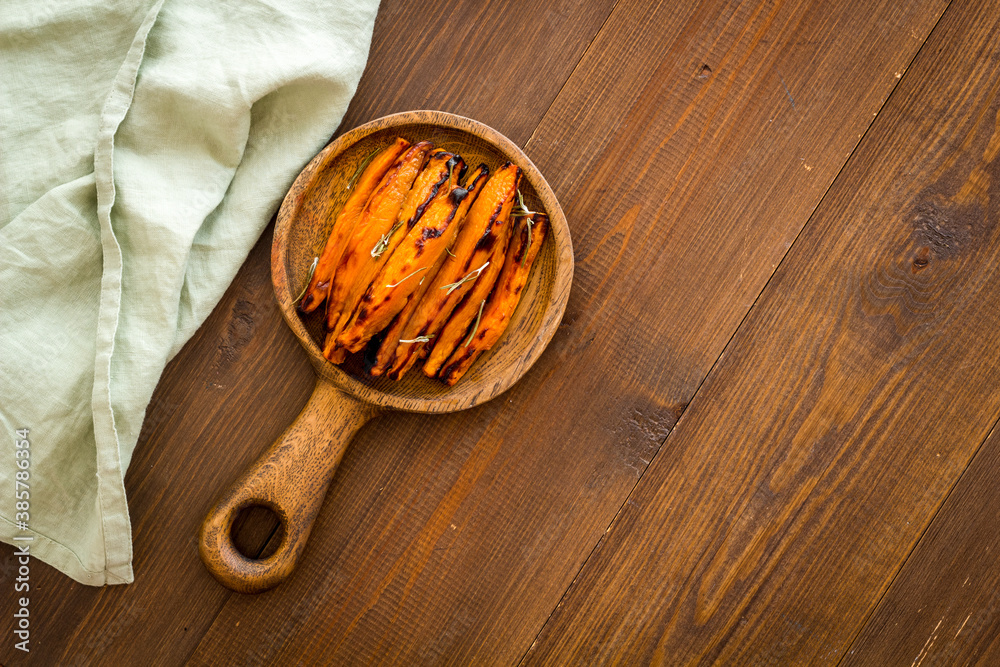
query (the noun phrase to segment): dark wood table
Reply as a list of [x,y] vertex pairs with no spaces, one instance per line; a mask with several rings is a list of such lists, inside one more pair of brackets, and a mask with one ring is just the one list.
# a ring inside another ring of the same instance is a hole
[[[451,415],[387,414],[362,429],[341,465],[296,574],[280,588],[254,597],[232,593],[212,580],[198,557],[195,535],[212,498],[281,433],[313,390],[314,374],[274,304],[268,262],[271,231],[265,233],[215,312],[167,369],[154,396],[126,482],[134,531],[136,581],[128,586],[89,589],[38,563],[32,570],[32,651],[26,660],[9,639],[0,646],[0,663],[45,665],[584,664],[867,665],[1000,664],[1000,430],[1000,3],[974,0],[651,2],[646,0],[384,2],[378,17],[367,71],[338,133],[389,112],[436,108],[481,120],[520,144],[553,186],[569,221],[576,255],[575,282],[563,323],[540,361],[513,389],[489,404]],[[244,549],[265,550],[275,525],[253,514],[238,529]],[[3,572],[11,579],[13,549],[3,547]]]

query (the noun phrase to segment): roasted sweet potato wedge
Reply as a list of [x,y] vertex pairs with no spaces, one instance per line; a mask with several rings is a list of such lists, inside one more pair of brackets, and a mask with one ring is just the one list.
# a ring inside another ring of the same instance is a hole
[[442,188],[453,187],[448,181],[463,168],[464,163],[460,157],[446,151],[439,150],[432,153],[426,164],[415,180],[397,216],[395,224],[377,241],[370,251],[372,261],[366,267],[366,272],[375,275],[389,259],[396,248],[423,213],[426,208]]
[[410,147],[387,172],[370,198],[358,220],[353,234],[347,245],[330,287],[327,306],[326,325],[329,332],[323,354],[331,361],[335,347],[333,343],[347,322],[381,263],[380,257],[372,257],[372,250],[393,226],[404,202],[432,147],[432,143],[424,141]]
[[[318,260],[299,307],[302,312],[309,313],[316,309],[327,297],[333,276],[342,256],[345,246],[366,203],[385,174],[397,159],[411,144],[404,139],[397,137],[391,145],[374,156],[353,183],[348,184],[351,192],[335,219],[331,233]],[[330,202],[333,195],[328,191],[322,194],[324,204],[318,206],[317,215],[325,219],[330,213],[325,203]]]
[[[375,362],[369,370],[369,374],[373,377],[378,377],[384,374],[395,360],[396,351],[400,347],[406,347],[419,341],[402,339],[403,329],[413,314],[430,285],[430,280],[425,280],[420,284],[403,309],[396,317],[386,332],[377,352]],[[439,270],[447,256],[447,252],[444,257],[438,259],[437,265],[428,272],[428,277]]]
[[541,212],[518,218],[518,223],[506,255],[505,262],[494,289],[487,301],[474,331],[468,332],[466,339],[455,349],[439,373],[440,378],[451,387],[464,375],[481,353],[492,348],[499,339],[511,320],[529,276],[531,267],[543,244],[548,231],[548,217]]
[[461,229],[453,251],[402,333],[401,339],[417,341],[399,349],[396,354],[398,361],[393,364],[393,376],[400,377],[419,358],[425,355],[452,312],[470,290],[482,273],[488,269],[495,246],[506,233],[508,220],[521,177],[520,168],[508,162],[489,179],[472,205]]
[[467,207],[461,205],[469,196],[468,190],[457,185],[457,172],[448,191],[440,191],[378,274],[364,295],[350,324],[335,342],[351,352],[359,351],[372,336],[388,326],[404,307],[423,281],[427,280],[426,272],[436,266],[454,240]]
[[[432,200],[437,196],[441,188],[453,187],[456,175],[461,173],[465,166],[461,157],[445,150],[438,149],[432,152],[427,163],[416,179],[399,213],[394,230],[400,232],[399,241],[403,238],[416,223]],[[392,255],[387,250],[385,245],[381,243],[371,250],[373,256],[384,254]]]
[[422,371],[429,377],[436,377],[441,367],[464,338],[470,326],[481,317],[485,302],[492,291],[503,265],[510,238],[511,225],[504,224],[500,236],[496,241],[489,257],[488,264],[475,281],[472,288],[460,304],[455,308],[437,336],[432,340],[433,346]]
[[[375,363],[369,372],[374,377],[380,376],[391,367],[398,369],[407,359],[401,358],[397,366],[396,361],[398,352],[405,354],[419,341],[402,338],[404,328],[419,306],[427,292],[436,281],[437,274],[441,268],[454,254],[449,248],[438,260],[437,265],[427,272],[427,278],[423,280],[389,328],[377,353]],[[456,222],[459,226],[457,236],[461,237],[468,218],[467,211],[477,198],[480,191],[488,176],[488,168],[481,164],[467,179],[463,187],[468,190],[468,194],[462,202],[456,215]],[[392,375],[393,379],[399,380],[402,373]]]

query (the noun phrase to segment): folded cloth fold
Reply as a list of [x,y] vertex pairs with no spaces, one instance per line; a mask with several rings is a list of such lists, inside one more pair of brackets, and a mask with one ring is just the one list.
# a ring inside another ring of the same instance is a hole
[[[10,0],[0,14],[0,422],[9,446],[0,450],[0,506],[0,541],[30,546],[30,553],[86,585],[132,582],[131,530],[123,482],[149,399],[163,369],[217,304],[299,170],[335,131],[356,88],[367,58],[378,0],[196,2],[192,0],[59,1]],[[14,442],[29,441],[29,467],[17,467]],[[18,514],[14,493],[27,490],[29,512]]]

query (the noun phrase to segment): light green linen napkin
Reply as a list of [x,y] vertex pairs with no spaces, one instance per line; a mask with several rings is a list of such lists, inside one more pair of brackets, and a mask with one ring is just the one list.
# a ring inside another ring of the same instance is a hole
[[[5,0],[0,16],[0,423],[0,540],[30,547],[30,553],[86,585],[132,582],[131,530],[123,482],[150,396],[167,361],[181,348],[217,303],[298,172],[336,129],[354,92],[367,57],[378,0],[279,1],[118,0]],[[16,490],[29,492],[27,516],[15,513],[18,429],[29,429],[28,477]]]

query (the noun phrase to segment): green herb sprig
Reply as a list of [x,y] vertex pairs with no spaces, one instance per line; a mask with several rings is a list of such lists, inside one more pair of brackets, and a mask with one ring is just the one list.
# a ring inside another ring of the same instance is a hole
[[450,295],[462,285],[465,283],[476,279],[489,264],[491,262],[487,261],[483,265],[467,274],[463,278],[456,282],[442,286],[440,289],[448,289],[446,296]]
[[467,340],[465,342],[463,346],[466,347],[472,342],[474,336],[478,329],[485,304],[485,298],[481,303],[477,316],[476,320]]
[[398,343],[425,343],[429,342],[435,336],[432,334],[428,336],[419,336],[413,339],[405,340],[399,340]]
[[430,267],[423,267],[418,269],[405,277],[395,284],[387,284],[386,287],[390,288],[394,288],[398,286],[410,278],[419,273],[426,270]]
[[347,184],[346,189],[351,190],[354,186],[366,167],[381,150],[377,149],[370,152],[359,165]]
[[297,305],[304,296],[312,280],[316,268],[318,264],[319,257],[315,256],[304,286],[302,290],[293,302],[293,306]]

